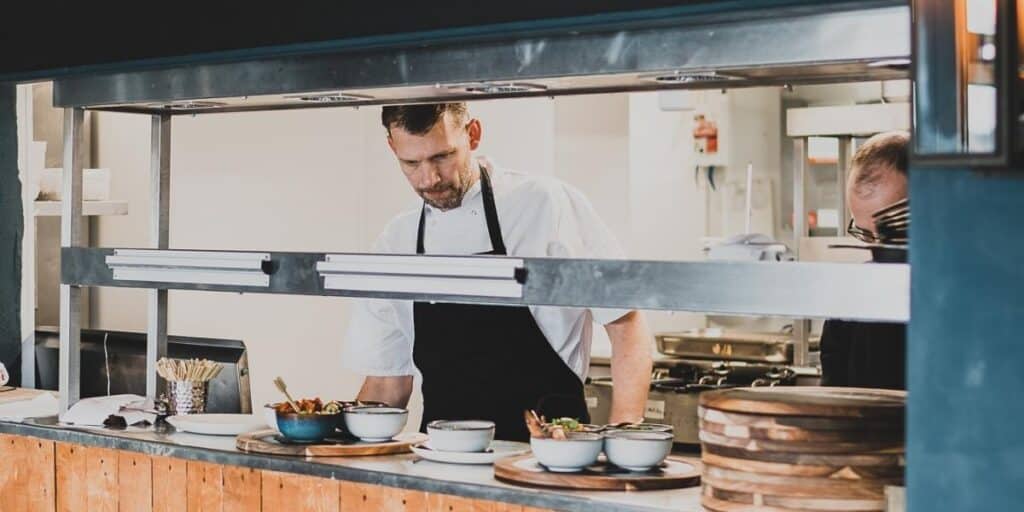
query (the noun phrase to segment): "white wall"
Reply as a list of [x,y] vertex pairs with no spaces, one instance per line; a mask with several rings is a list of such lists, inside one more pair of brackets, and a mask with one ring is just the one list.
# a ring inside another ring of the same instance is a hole
[[[170,247],[174,248],[251,249],[293,251],[365,251],[392,215],[417,204],[386,145],[378,108],[340,108],[175,117],[172,130]],[[640,94],[509,100],[472,103],[471,112],[483,121],[484,139],[480,151],[503,165],[532,173],[558,176],[585,191],[632,258],[701,260],[700,239],[705,233],[705,190],[693,180],[691,116],[659,109],[655,93]],[[348,299],[174,291],[170,292],[170,334],[244,339],[249,350],[254,405],[278,399],[270,381],[280,374],[295,394],[347,398],[355,395],[361,378],[340,371],[340,348],[348,314]],[[112,198],[130,201],[129,216],[101,218],[94,234],[94,245],[112,247],[147,246],[149,142],[149,118],[140,115],[99,113],[96,122],[95,166],[112,169]],[[141,290],[100,289],[93,302],[92,326],[103,329],[145,330],[145,292]],[[703,325],[703,315],[652,313],[651,324],[657,331]],[[595,340],[594,354],[609,353],[606,340]]]

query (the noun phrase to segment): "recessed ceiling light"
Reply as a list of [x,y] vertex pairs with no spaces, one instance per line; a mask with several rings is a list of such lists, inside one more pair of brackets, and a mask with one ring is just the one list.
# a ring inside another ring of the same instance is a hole
[[370,96],[338,92],[330,92],[328,93],[320,93],[293,95],[289,95],[283,96],[287,99],[315,103],[340,103],[362,101],[374,99]]
[[458,84],[447,87],[450,89],[460,89],[470,93],[483,94],[509,94],[529,92],[544,91],[548,88],[542,85],[525,83],[506,83],[478,82],[480,83],[462,84]]
[[741,78],[732,76],[720,74],[713,71],[673,71],[675,72],[652,75],[644,77],[660,83],[680,83],[682,84],[689,83],[716,82],[734,80],[738,80]]
[[181,101],[162,104],[158,105],[162,108],[172,110],[193,110],[212,109],[227,106],[227,103],[214,101],[185,100],[187,101]]

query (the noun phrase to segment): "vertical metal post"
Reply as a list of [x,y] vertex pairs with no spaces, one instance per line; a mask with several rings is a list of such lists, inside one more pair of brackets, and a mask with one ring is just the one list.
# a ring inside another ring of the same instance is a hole
[[[149,234],[152,247],[158,249],[167,249],[169,245],[169,187],[171,128],[171,118],[168,114],[152,115],[151,132],[151,156],[150,183],[151,201]],[[167,318],[168,309],[166,289],[149,289],[148,294],[148,309],[146,363],[146,398],[155,399],[159,393],[159,383],[156,371],[156,361],[167,355]]]
[[[82,178],[84,147],[82,138],[83,132],[84,110],[79,108],[65,108],[63,136],[64,151],[61,247],[77,247],[83,244],[82,190]],[[80,346],[82,287],[61,283],[60,288],[59,408],[60,412],[64,412],[80,399]]]
[[844,236],[849,221],[850,215],[845,196],[846,188],[846,180],[851,159],[852,140],[850,136],[839,136],[838,141],[837,178],[837,196],[838,220],[839,226],[837,232],[837,236]]
[[[793,251],[799,261],[801,241],[808,235],[807,222],[807,212],[805,198],[806,184],[807,153],[806,149],[807,139],[797,137],[794,141],[794,150],[793,157],[795,166],[794,170],[793,219],[794,244]],[[793,365],[799,367],[808,365],[810,321],[806,319],[793,319]]]

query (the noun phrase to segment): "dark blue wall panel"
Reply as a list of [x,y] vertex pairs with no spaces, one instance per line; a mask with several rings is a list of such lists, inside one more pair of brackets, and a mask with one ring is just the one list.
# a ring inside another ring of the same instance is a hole
[[20,340],[21,246],[23,223],[21,190],[17,165],[16,93],[13,85],[0,83],[0,361],[16,373],[20,352]]
[[967,170],[913,169],[911,181],[913,228],[911,240],[912,306],[908,350],[908,503],[912,511],[1024,511],[1024,228],[1024,172],[985,175]]

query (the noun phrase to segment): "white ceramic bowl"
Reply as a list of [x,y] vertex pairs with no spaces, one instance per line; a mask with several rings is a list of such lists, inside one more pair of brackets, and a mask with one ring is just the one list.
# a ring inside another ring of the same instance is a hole
[[436,420],[428,423],[427,428],[430,448],[438,451],[459,452],[481,452],[486,450],[490,445],[494,437],[495,423],[490,421],[480,420]]
[[571,433],[568,439],[531,438],[530,443],[534,455],[540,463],[551,472],[577,472],[597,462],[603,447],[604,440],[602,435],[593,433]]
[[632,471],[647,471],[662,463],[671,451],[673,443],[673,434],[666,432],[613,431],[606,434],[604,441],[604,450],[609,462],[619,467]]
[[344,409],[343,416],[348,431],[357,438],[367,442],[385,442],[390,440],[404,429],[408,418],[408,410],[399,408],[370,406],[357,406]]

